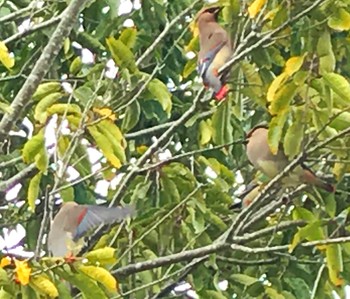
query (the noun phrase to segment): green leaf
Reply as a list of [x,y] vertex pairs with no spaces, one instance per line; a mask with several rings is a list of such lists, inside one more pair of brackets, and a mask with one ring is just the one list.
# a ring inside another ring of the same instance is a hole
[[333,52],[330,33],[327,31],[323,31],[318,41],[317,46],[317,53],[320,59],[319,68],[321,74],[325,74],[329,72],[333,72],[335,67],[336,61],[336,59]]
[[94,93],[90,87],[83,85],[73,91],[73,95],[76,100],[83,105],[87,105],[87,104],[93,97]]
[[[289,252],[292,252],[299,243],[305,239],[309,241],[322,240],[326,237],[325,236],[323,230],[321,226],[322,225],[322,221],[317,221],[310,223],[305,226],[301,228],[298,228],[298,232],[296,232],[293,238],[293,240],[289,247]],[[322,250],[322,247],[318,248]]]
[[350,101],[350,86],[348,81],[342,76],[338,74],[334,73],[328,73],[323,75],[324,82],[338,95],[349,103]]
[[41,149],[37,155],[35,157],[35,162],[38,169],[44,174],[48,173],[47,172],[49,160],[48,159],[47,151],[44,145],[44,143]]
[[192,59],[187,61],[183,70],[182,75],[184,78],[185,79],[189,76],[196,70],[197,64],[197,59]]
[[140,118],[141,112],[141,110],[140,105],[138,101],[135,101],[129,105],[128,106],[125,111],[125,115],[122,122],[121,129],[123,132],[127,132],[136,126]]
[[69,114],[73,114],[75,116],[81,116],[81,109],[78,105],[74,104],[69,104],[64,103],[60,104],[55,104],[48,108],[47,111],[48,115],[58,114],[61,115],[68,115],[67,118],[69,121]]
[[9,278],[7,274],[6,270],[4,270],[4,269],[0,267],[0,286],[4,286],[9,284],[10,282]]
[[340,276],[343,271],[343,265],[342,254],[341,245],[339,244],[329,244],[326,249],[327,265],[330,281],[336,286],[338,287],[344,284],[344,279]]
[[298,86],[293,82],[289,82],[282,86],[275,94],[273,100],[270,105],[269,107],[269,111],[271,115],[274,115],[284,113],[285,110],[288,109],[290,104],[298,90]]
[[205,120],[202,120],[199,124],[199,139],[200,145],[204,145],[208,143],[211,139],[212,138],[213,130],[211,124],[211,120],[209,119]]
[[152,95],[158,100],[162,107],[165,112],[167,112],[167,113],[169,117],[172,108],[172,104],[171,97],[172,96],[167,87],[163,82],[156,78],[151,80],[148,85],[147,88]]
[[82,61],[80,56],[79,56],[75,58],[70,65],[69,70],[70,73],[74,75],[77,75],[81,70],[83,66]]
[[39,123],[44,124],[46,121],[48,116],[47,109],[50,107],[60,99],[63,95],[63,94],[59,92],[55,92],[55,93],[50,94],[41,99],[35,108],[34,117]]
[[105,269],[101,267],[91,266],[80,265],[78,268],[79,271],[90,277],[95,281],[96,281],[102,284],[108,291],[112,292],[116,292],[117,290],[117,282],[113,276]]
[[285,154],[290,158],[292,158],[296,156],[300,151],[301,145],[304,135],[304,129],[303,120],[306,113],[304,110],[304,106],[303,105],[300,109],[298,108],[295,112],[295,116],[291,125],[287,130],[285,135],[284,140],[283,146]]
[[253,277],[243,274],[232,274],[229,278],[245,286],[248,286],[253,284],[259,281],[257,278]]
[[335,13],[332,14],[328,20],[328,22],[327,22],[329,27],[335,30],[342,31],[346,30],[350,30],[350,15],[348,11],[347,11],[343,8],[338,8]]
[[122,32],[119,38],[119,40],[123,42],[129,49],[132,49],[134,47],[136,40],[137,36],[137,32],[136,28],[132,27],[128,28],[125,28]]
[[293,278],[286,278],[284,279],[286,283],[290,286],[293,291],[293,293],[297,299],[310,299],[310,296],[311,292],[309,288],[307,283],[302,279],[297,277]]
[[44,130],[40,130],[39,133],[26,142],[23,148],[22,153],[23,161],[26,163],[30,163],[34,161],[35,157],[41,150],[44,146]]
[[35,202],[38,197],[40,189],[40,185],[42,174],[40,171],[39,173],[34,176],[30,181],[28,189],[28,197],[27,197],[29,208],[30,206],[31,211],[35,211]]
[[127,68],[131,73],[135,73],[137,70],[135,59],[134,55],[130,50],[121,40],[117,40],[113,37],[109,37],[106,41],[108,47],[117,66],[121,68]]
[[212,122],[213,134],[212,138],[215,144],[220,145],[227,144],[233,141],[233,127],[231,123],[231,105],[230,101],[226,101],[220,105],[214,113],[212,117]]
[[60,92],[62,89],[60,82],[46,82],[48,83],[43,83],[39,85],[37,89],[32,98],[33,98],[34,101],[38,101],[51,94],[58,92]]
[[283,128],[287,118],[288,112],[289,111],[285,111],[275,117],[274,116],[269,125],[268,134],[268,142],[272,153],[275,154],[278,152],[282,135]]
[[73,187],[70,187],[66,188],[60,191],[60,195],[64,203],[65,202],[69,202],[74,201],[74,189]]

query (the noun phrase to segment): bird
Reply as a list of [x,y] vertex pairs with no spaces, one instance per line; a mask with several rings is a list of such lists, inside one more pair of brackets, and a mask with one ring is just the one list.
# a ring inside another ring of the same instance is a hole
[[254,200],[258,195],[263,187],[264,186],[254,181],[252,181],[246,186],[245,190],[238,195],[238,198],[242,201],[238,203],[234,203],[228,208],[234,210],[243,208],[244,209],[248,207]]
[[215,93],[215,98],[219,101],[225,98],[229,90],[226,84],[223,83],[224,79],[223,80],[224,75],[220,77],[218,71],[229,59],[233,53],[230,39],[227,32],[217,23],[218,14],[222,8],[220,7],[203,8],[198,14],[197,23],[199,34],[199,40],[200,50],[198,54],[197,70],[203,81],[204,86],[207,88],[209,87],[213,89]]
[[127,217],[134,215],[134,207],[130,206],[120,207],[109,207],[94,205],[80,205],[73,201],[64,203],[54,218],[48,234],[48,249],[51,254],[56,257],[76,256],[84,245],[83,238],[90,230],[97,227],[102,224],[111,224],[116,222],[120,222]]
[[[278,152],[274,155],[271,150],[268,143],[268,128],[264,125],[258,125],[249,131],[246,136],[246,152],[248,159],[256,169],[261,171],[264,174],[271,179],[281,173],[289,163],[289,161],[282,148],[282,146],[279,147]],[[316,176],[314,172],[301,162],[300,164],[295,167],[287,177],[282,179],[282,184],[286,187],[295,187],[302,184],[312,185],[323,189],[328,192],[335,192],[335,187]]]

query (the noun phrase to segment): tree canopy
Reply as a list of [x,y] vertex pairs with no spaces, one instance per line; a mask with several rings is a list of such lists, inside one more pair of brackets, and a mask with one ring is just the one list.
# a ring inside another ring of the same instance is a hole
[[[212,93],[204,89],[196,71],[198,45],[198,30],[195,25],[196,14],[205,5],[212,5],[199,0],[89,1],[85,0],[55,1],[1,0],[0,7],[0,217],[1,236],[14,229],[24,228],[25,235],[13,248],[0,243],[0,298],[165,298],[191,296],[174,288],[187,281],[199,298],[258,298],[299,299],[344,297],[346,287],[350,282],[349,190],[350,182],[350,72],[348,60],[350,53],[350,2],[346,0],[283,1],[269,0],[220,0],[214,4],[223,7],[218,21],[231,35],[235,52],[222,71],[230,69],[228,80],[230,93],[223,102],[212,100]],[[46,239],[52,217],[59,210],[59,203],[73,200],[81,204],[105,203],[110,206],[134,204],[138,215],[119,224],[96,229],[91,235],[81,253],[74,262],[48,256]],[[269,146],[275,153],[281,145],[291,162],[281,174],[269,181],[248,163],[244,144],[246,131],[261,123],[269,124]],[[336,186],[336,193],[330,193],[308,186],[284,189],[280,180],[301,162]],[[265,183],[259,194],[247,208],[233,210],[229,208],[243,189],[255,178]]]

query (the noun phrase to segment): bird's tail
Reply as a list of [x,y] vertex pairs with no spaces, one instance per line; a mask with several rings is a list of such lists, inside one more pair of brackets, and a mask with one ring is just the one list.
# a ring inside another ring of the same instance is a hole
[[331,184],[316,176],[312,171],[308,169],[304,169],[304,178],[305,182],[316,186],[326,191],[331,193],[335,192],[335,188],[334,185]]

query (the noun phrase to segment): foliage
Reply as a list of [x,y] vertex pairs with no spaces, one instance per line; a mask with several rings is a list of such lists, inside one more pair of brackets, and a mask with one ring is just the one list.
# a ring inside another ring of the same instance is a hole
[[[203,5],[202,1],[178,0],[174,1],[144,0],[141,7],[124,14],[117,13],[121,1],[86,1],[69,35],[59,47],[52,65],[41,65],[46,74],[28,98],[21,92],[44,48],[49,42],[66,7],[78,1],[45,1],[41,9],[26,0],[0,1],[0,139],[0,227],[14,229],[18,223],[26,229],[26,236],[16,244],[37,257],[29,260],[3,249],[0,267],[0,298],[73,298],[63,279],[74,286],[75,298],[164,298],[181,281],[187,281],[201,298],[228,298],[235,294],[239,298],[333,298],[332,291],[344,298],[344,287],[349,284],[350,270],[349,224],[350,70],[346,59],[349,55],[350,4],[347,0],[287,1],[253,1],[219,0],[223,9],[219,20],[230,32],[235,48],[229,79],[231,91],[225,101],[218,103],[210,99],[210,91],[204,91],[195,71],[196,61],[189,53],[198,51],[198,38],[194,24],[195,15]],[[269,145],[275,153],[282,143],[290,160],[299,159],[336,184],[337,192],[330,195],[318,189],[282,190],[279,183],[269,185],[249,208],[238,212],[228,209],[241,189],[259,175],[247,161],[243,141],[246,131],[262,122],[269,123]],[[81,255],[74,263],[43,256],[49,217],[58,210],[58,199],[86,204],[95,203],[98,197],[111,205],[134,203],[138,212],[136,218],[105,230],[94,231]],[[12,134],[1,132],[7,115],[13,115]],[[5,194],[18,183],[22,185],[15,199],[5,200]],[[93,52],[93,62],[85,63],[82,47]],[[33,23],[31,29],[20,33],[20,25],[27,19]],[[108,191],[102,196],[97,188],[103,181],[108,182]],[[117,76],[111,75],[111,60],[117,66]],[[224,291],[218,284],[227,279],[228,287]],[[93,161],[88,157],[93,151],[98,158]],[[78,178],[70,179],[74,168]],[[131,19],[135,26],[125,27]],[[14,104],[18,99],[22,101],[20,107]]]

